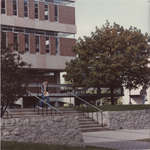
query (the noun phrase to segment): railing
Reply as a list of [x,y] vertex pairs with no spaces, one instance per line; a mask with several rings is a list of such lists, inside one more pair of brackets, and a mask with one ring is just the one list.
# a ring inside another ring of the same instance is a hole
[[13,116],[9,110],[7,109],[9,108],[7,108],[3,117],[3,118],[8,119],[13,117]]
[[[34,111],[37,111],[38,114],[45,115],[51,114],[51,116],[53,116],[57,114],[63,115],[63,112],[54,107],[48,103],[37,96],[34,95],[33,97],[35,97],[37,101],[34,105]],[[42,108],[41,106],[41,110],[40,107],[38,105],[39,101],[40,102],[44,104]],[[32,93],[28,91],[28,92],[31,96]]]
[[[66,93],[50,93],[49,96],[52,97],[75,97],[83,103],[84,103],[83,108],[82,106],[82,111],[84,116],[87,116],[91,118],[96,121],[96,122],[101,124],[102,126],[104,125],[103,122],[103,111],[96,106],[88,102],[82,98],[81,97],[82,95],[86,95],[86,89],[77,90],[77,91],[72,88],[72,85],[59,84],[57,85],[51,85],[51,87],[54,87],[59,88],[63,87],[63,88],[65,92]],[[48,112],[46,107],[46,109],[43,108],[41,113],[44,114],[45,111],[45,114]],[[36,97],[39,100],[46,104],[46,102],[41,100],[40,98],[32,94],[32,96]],[[91,111],[92,112],[89,112],[88,108],[91,108],[95,110],[95,112]],[[57,108],[53,107],[55,111],[55,109]]]
[[[70,93],[71,95],[75,97],[79,100],[83,102],[84,104],[82,108],[83,114],[88,117],[91,118],[93,118],[91,119],[97,121],[98,125],[100,123],[102,127],[104,126],[103,121],[103,110],[100,109],[94,105],[88,102],[75,94]],[[89,108],[88,106],[90,106],[90,107],[95,109],[96,111],[95,112],[91,111],[90,113]],[[101,115],[100,118],[101,116],[101,120],[99,120],[99,111]],[[96,113],[96,118],[94,118],[94,113]],[[91,112],[91,116],[90,114]]]

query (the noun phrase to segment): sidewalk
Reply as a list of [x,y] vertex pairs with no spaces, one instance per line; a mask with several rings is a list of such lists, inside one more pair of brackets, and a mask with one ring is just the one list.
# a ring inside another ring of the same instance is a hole
[[121,130],[109,131],[91,132],[83,133],[84,140],[87,146],[88,145],[93,146],[97,146],[111,148],[115,148],[119,150],[150,150],[150,142],[136,141],[135,140],[150,138],[150,129],[132,130],[123,129]]

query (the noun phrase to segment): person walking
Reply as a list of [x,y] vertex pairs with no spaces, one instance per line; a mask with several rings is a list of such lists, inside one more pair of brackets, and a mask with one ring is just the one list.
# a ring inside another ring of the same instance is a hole
[[[41,94],[42,100],[49,104],[50,100],[49,98],[48,87],[48,81],[44,81],[41,86]],[[42,108],[44,103],[41,101],[40,102],[39,106]]]

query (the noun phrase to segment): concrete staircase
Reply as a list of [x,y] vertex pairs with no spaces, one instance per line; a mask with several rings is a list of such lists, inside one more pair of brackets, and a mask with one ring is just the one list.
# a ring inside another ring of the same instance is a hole
[[[59,113],[55,111],[48,110],[43,112],[42,110],[39,110],[39,113],[37,109],[31,108],[24,108],[22,109],[9,109],[9,118],[13,118],[30,117],[35,117],[48,116],[48,115],[53,117],[63,115],[68,116],[66,115],[71,115],[73,114],[78,116],[79,126],[81,131],[84,132],[93,132],[107,130],[107,128],[103,127],[95,121],[90,118],[85,116],[85,114],[82,114],[84,113],[78,111],[71,108],[61,108],[58,110],[62,113]],[[4,117],[5,118],[7,118],[6,114]]]

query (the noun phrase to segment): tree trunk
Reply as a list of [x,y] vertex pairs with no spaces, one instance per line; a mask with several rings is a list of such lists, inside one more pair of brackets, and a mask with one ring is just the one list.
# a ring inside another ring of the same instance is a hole
[[[97,99],[99,99],[100,101],[101,97],[101,88],[98,87],[97,90]],[[101,104],[101,101],[100,102]]]
[[99,100],[101,97],[101,88],[97,88],[97,94]]
[[115,89],[111,88],[111,105],[114,105],[115,104],[114,97],[114,90]]
[[7,100],[6,105],[4,104],[2,104],[1,109],[1,119],[3,117],[5,113],[8,106],[8,102]]
[[131,89],[129,89],[129,104],[131,105],[132,104],[131,99]]

